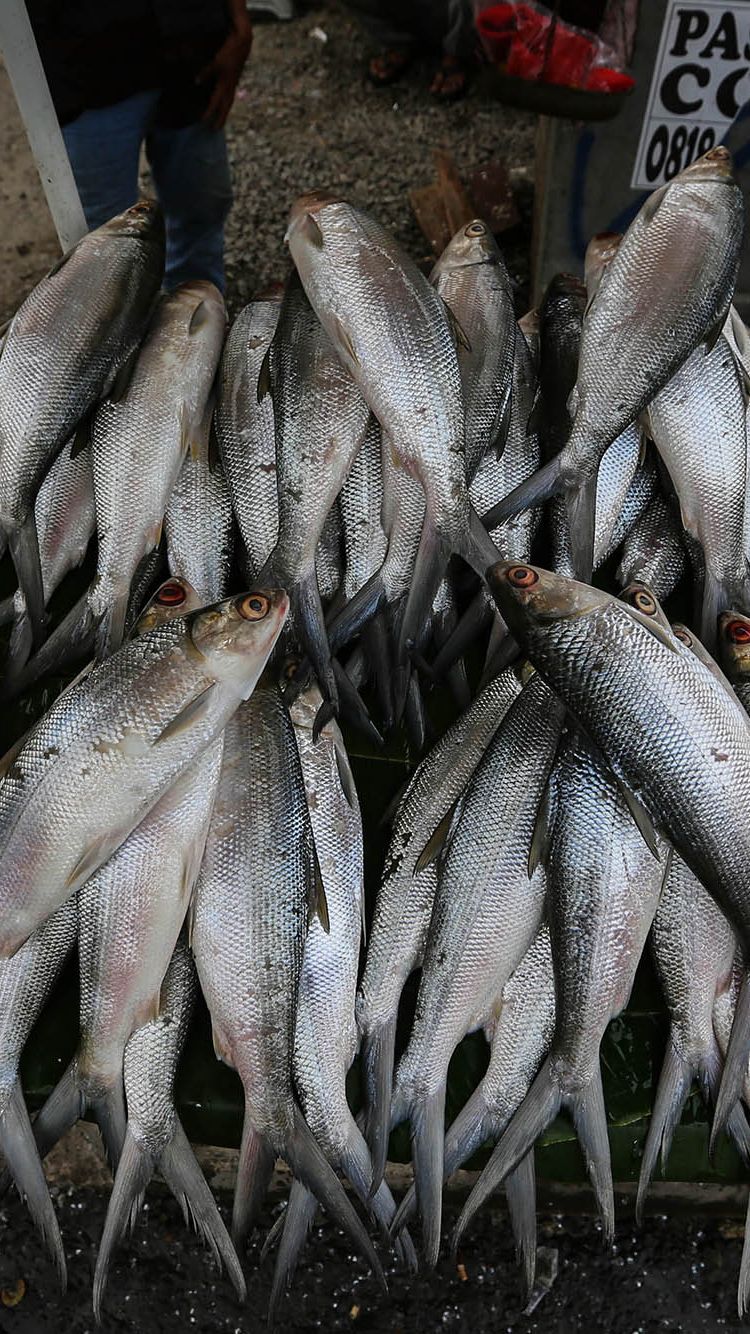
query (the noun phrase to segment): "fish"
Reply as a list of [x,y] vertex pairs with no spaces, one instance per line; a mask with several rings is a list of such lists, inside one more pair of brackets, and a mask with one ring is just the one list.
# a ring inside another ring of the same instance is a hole
[[398,804],[376,898],[364,967],[356,998],[356,1017],[361,1040],[361,1060],[364,1084],[365,1134],[373,1157],[373,1179],[376,1185],[382,1181],[387,1160],[392,1081],[399,1002],[408,976],[422,962],[437,884],[437,859],[442,849],[454,809],[489,744],[521,689],[515,674],[508,669],[487,686],[420,762]]
[[103,658],[113,653],[122,642],[132,580],[143,557],[159,544],[167,505],[187,453],[200,446],[208,400],[224,338],[226,315],[222,296],[214,285],[204,280],[185,283],[161,298],[126,385],[99,405],[92,422],[92,456],[97,519],[98,550],[97,573],[89,596],[89,611],[97,627],[97,655]]
[[743,236],[743,200],[732,174],[731,156],[725,147],[717,145],[649,196],[625,233],[586,311],[582,334],[578,375],[570,403],[573,426],[563,449],[531,481],[505,500],[496,520],[561,493],[568,507],[577,575],[586,579],[592,568],[595,483],[599,462],[607,446],[643,411],[702,342],[712,346],[722,329],[732,297]]
[[486,223],[477,217],[461,227],[450,240],[431,272],[429,280],[450,310],[463,336],[457,347],[465,410],[465,452],[467,481],[471,482],[484,455],[491,448],[500,456],[504,447],[510,420],[516,335],[513,286],[501,252]]
[[[529,566],[500,564],[487,575],[500,607],[533,664],[584,727],[631,798],[647,837],[654,841],[649,826],[659,829],[727,915],[743,941],[747,939],[750,913],[746,868],[749,845],[744,812],[750,793],[750,727],[746,716],[705,664],[664,628],[598,590]],[[734,1044],[724,1070],[711,1134],[715,1143],[737,1098],[737,1081],[748,1060],[743,1022],[746,986],[733,1033]],[[665,709],[663,699],[676,701],[675,708]]]
[[[726,1057],[730,1043],[737,1005],[746,971],[746,962],[744,952],[738,944],[728,985],[717,993],[713,1009],[713,1021],[714,1033],[722,1055]],[[743,1245],[739,1272],[737,1296],[737,1308],[740,1319],[744,1319],[750,1306],[750,1207],[745,1220]],[[746,1108],[750,1099],[750,1082],[746,1073],[742,1083],[742,1097]],[[745,1113],[739,1112],[742,1120],[746,1126]]]
[[700,549],[702,595],[697,629],[709,650],[715,645],[718,614],[747,596],[746,579],[747,557],[744,544],[744,521],[748,443],[746,422],[747,396],[743,378],[728,341],[721,333],[712,350],[701,344],[649,404],[647,411],[648,428],[678,494],[683,527]]
[[[384,491],[380,425],[371,415],[363,443],[350,469],[341,491],[339,500],[343,527],[345,555],[342,590],[345,602],[350,602],[383,566],[388,548],[388,540],[383,524]],[[388,641],[388,628],[383,614],[379,613],[363,630],[363,641],[367,648],[368,670],[366,675],[374,678],[384,732],[390,730],[393,722],[390,651]],[[421,528],[422,510],[418,520]]]
[[623,586],[635,581],[646,582],[657,597],[663,600],[675,590],[687,568],[687,558],[683,539],[671,507],[662,492],[657,492],[650,500],[625,537],[621,558],[616,574],[617,582]]
[[197,591],[204,605],[219,601],[228,594],[233,561],[234,533],[232,502],[220,458],[212,458],[213,403],[209,400],[199,429],[192,435],[189,447],[167,505],[164,521],[169,568],[172,574],[185,580]]
[[254,590],[154,629],[123,646],[119,653],[82,675],[51,707],[29,734],[0,786],[0,957],[11,956],[38,925],[102,866],[189,764],[221,733],[229,716],[252,691],[277,640],[289,606],[282,590]]
[[599,1051],[607,1025],[627,1005],[636,969],[656,911],[669,860],[669,850],[662,846],[655,853],[648,847],[613,776],[578,728],[567,734],[555,773],[555,811],[546,863],[549,892],[549,916],[556,995],[555,1031],[549,1053],[476,1183],[459,1217],[453,1241],[458,1242],[483,1201],[526,1155],[563,1106],[570,1111],[585,1158],[607,1241],[614,1232],[614,1197]]
[[[443,1174],[446,1181],[489,1139],[497,1142],[526,1095],[551,1045],[555,1019],[555,993],[549,926],[544,922],[531,945],[495,1000],[483,1023],[485,1036],[492,1047],[487,1071],[445,1134]],[[527,1293],[533,1286],[536,1256],[535,1179],[533,1153],[529,1153],[506,1179],[507,1199],[518,1257],[523,1269]],[[412,1184],[401,1206],[402,1217],[408,1219],[416,1206],[416,1191]]]
[[[451,553],[459,554],[482,576],[495,551],[471,506],[466,481],[464,409],[455,337],[442,299],[390,235],[373,218],[335,195],[320,193],[301,197],[293,206],[285,239],[311,304],[343,362],[380,423],[396,463],[419,481],[425,496],[425,515],[415,568],[399,632],[396,687],[397,715],[402,712],[411,676],[409,656],[425,626],[437,587]],[[350,611],[350,627],[353,633],[376,611],[385,593],[379,576],[358,594],[361,621]]]
[[[438,869],[438,884],[425,948],[414,1023],[406,1050],[396,1068],[390,1124],[409,1119],[417,1202],[422,1228],[422,1250],[429,1268],[436,1265],[440,1245],[445,1101],[448,1065],[459,1040],[479,1024],[533,940],[541,924],[546,895],[545,867],[532,865],[532,844],[539,809],[559,741],[564,712],[539,676],[533,675],[507,712],[471,778]],[[396,1232],[404,1218],[400,1210],[391,1228]]]
[[197,1162],[174,1105],[174,1086],[178,1063],[187,1039],[196,988],[195,968],[185,939],[179,940],[161,986],[158,1013],[133,1032],[124,1051],[124,1084],[127,1107],[127,1130],[108,1205],[94,1272],[93,1301],[95,1319],[99,1321],[112,1256],[116,1245],[142,1208],[145,1190],[157,1169],[208,1246],[218,1264],[223,1262],[240,1302],[246,1299],[246,1286],[241,1266],[208,1185]]
[[343,577],[343,525],[340,506],[337,500],[332,506],[326,517],[315,554],[315,570],[321,602],[325,608],[336,599]]
[[237,1071],[244,1089],[245,1108],[232,1221],[232,1238],[238,1246],[255,1222],[278,1155],[364,1253],[379,1279],[383,1275],[378,1258],[361,1222],[303,1116],[293,1090],[294,1033],[310,896],[314,878],[313,840],[295,732],[279,689],[270,681],[259,687],[226,724],[221,774],[193,908],[191,941],[201,986],[211,1017],[214,1048],[219,1059]]
[[[340,730],[333,720],[325,724],[316,742],[313,738],[315,720],[323,700],[315,683],[291,705],[290,714],[299,751],[308,809],[327,903],[329,930],[317,916],[311,920],[305,940],[294,1039],[293,1073],[302,1111],[311,1131],[333,1169],[347,1177],[361,1201],[371,1210],[386,1233],[397,1207],[385,1182],[370,1199],[372,1168],[369,1150],[350,1110],[346,1093],[346,1078],[358,1049],[358,1037],[354,1005],[364,913],[364,883],[362,823],[356,789]],[[315,1194],[295,1180],[285,1215],[270,1305],[273,1314],[283,1290],[288,1284],[308,1229],[318,1208]],[[416,1258],[407,1234],[404,1260],[414,1269]]]
[[[69,441],[54,461],[37,494],[34,509],[42,574],[45,607],[68,573],[82,564],[95,529],[95,513],[90,452],[87,447],[73,454],[73,441]],[[20,589],[0,605],[0,624],[14,620],[9,653],[8,671],[16,675],[25,664],[32,648],[33,636],[23,594]]]
[[737,611],[728,611],[721,614],[719,621],[719,634],[718,643],[720,660],[736,696],[746,713],[750,714],[750,618]]
[[615,232],[604,232],[596,235],[590,240],[586,250],[584,261],[584,281],[588,302],[593,299],[599,287],[605,271],[617,252],[623,235]]
[[548,460],[557,455],[565,444],[571,427],[570,398],[577,379],[584,314],[587,302],[586,287],[576,275],[560,273],[553,276],[544,293],[538,312],[539,336],[539,399],[536,424],[539,433],[543,459]]
[[163,218],[157,204],[144,199],[85,236],[55,264],[22,304],[11,322],[0,355],[0,533],[8,543],[33,632],[34,647],[40,643],[45,628],[44,593],[34,512],[35,496],[55,456],[82,427],[100,398],[110,390],[136,350],[147,324],[162,279],[165,247]]
[[280,293],[275,299],[256,300],[244,307],[236,317],[228,333],[218,372],[215,423],[217,441],[242,541],[244,574],[247,580],[254,582],[276,542],[278,534],[278,506],[276,476],[276,450],[273,406],[270,395],[257,396],[260,372],[277,327],[281,303]]

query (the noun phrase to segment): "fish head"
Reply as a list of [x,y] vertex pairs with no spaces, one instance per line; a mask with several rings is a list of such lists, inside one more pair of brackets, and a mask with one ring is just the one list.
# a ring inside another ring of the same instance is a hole
[[346,208],[346,201],[337,193],[326,190],[317,190],[305,194],[299,197],[292,206],[285,236],[285,242],[291,246],[294,241],[306,241],[320,250],[323,243],[324,214],[340,213],[342,207]]
[[671,180],[671,185],[690,182],[703,181],[730,182],[734,180],[733,173],[733,160],[730,151],[723,145],[718,145],[697,159]]
[[633,581],[619,593],[619,600],[634,608],[650,619],[655,620],[667,629],[671,628],[670,624],[655,594],[647,584],[639,581]]
[[163,582],[156,591],[133,628],[132,637],[136,638],[162,624],[195,611],[204,605],[203,600],[192,585],[186,580],[173,577]]
[[278,638],[289,610],[289,597],[282,589],[253,589],[242,594],[196,611],[186,617],[190,650],[205,662],[205,671],[216,679],[240,685],[251,676],[254,686]]
[[164,216],[157,200],[143,197],[137,203],[109,220],[98,230],[102,233],[120,237],[127,236],[139,238],[146,240],[153,239],[163,244],[164,236]]
[[515,561],[501,561],[488,568],[485,577],[493,598],[516,636],[524,643],[534,627],[557,621],[584,616],[598,610],[612,602],[610,597],[587,584],[579,582],[540,568]]
[[739,612],[731,610],[721,614],[719,618],[719,654],[722,665],[731,680],[750,679],[750,618]]
[[490,229],[481,219],[476,218],[461,228],[452,238],[438,262],[437,268],[452,269],[474,266],[480,264],[498,264],[500,257],[500,252]]
[[611,232],[603,232],[594,236],[589,243],[586,250],[584,263],[585,285],[590,298],[593,296],[607,268],[616,254],[622,238],[621,233]]

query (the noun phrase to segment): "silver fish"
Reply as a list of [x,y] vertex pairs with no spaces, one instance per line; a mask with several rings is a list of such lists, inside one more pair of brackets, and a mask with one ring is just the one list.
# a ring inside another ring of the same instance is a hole
[[155,1171],[159,1171],[219,1263],[223,1261],[240,1301],[247,1297],[242,1267],[174,1107],[174,1086],[177,1068],[187,1037],[196,987],[195,968],[186,942],[179,941],[162,984],[158,1014],[136,1030],[129,1039],[124,1053],[124,1082],[128,1116],[126,1135],[114,1182],[98,1252],[93,1287],[94,1315],[98,1322],[112,1255],[118,1242],[142,1207],[145,1191]]
[[221,462],[212,459],[210,446],[212,405],[210,401],[199,429],[192,434],[188,450],[171,494],[165,514],[165,527],[169,567],[172,574],[188,581],[197,591],[205,604],[216,602],[227,595],[233,558],[233,514],[231,498]]
[[671,507],[661,492],[657,492],[649,501],[625,538],[621,560],[617,572],[617,580],[623,586],[638,579],[649,585],[660,600],[668,597],[680,581],[687,567],[686,553],[679,526],[676,522]]
[[512,283],[500,250],[486,224],[480,219],[475,219],[459,229],[447,245],[430,274],[430,281],[451,311],[461,331],[458,354],[464,398],[466,439],[465,450],[467,478],[470,482],[488,448],[502,453],[510,419],[516,329]]
[[112,659],[90,670],[59,698],[28,736],[0,787],[0,957],[10,955],[53,910],[97,871],[173,783],[181,771],[218,736],[239,702],[251,692],[280,633],[288,605],[285,593],[252,592],[157,628],[128,644]]
[[453,810],[495,733],[520,690],[516,676],[508,670],[490,683],[421,761],[398,805],[377,896],[363,972],[356,1000],[357,1021],[362,1040],[362,1063],[365,1087],[366,1133],[373,1157],[375,1181],[382,1180],[386,1164],[397,1014],[401,995],[408,976],[422,962],[437,882],[436,861],[444,842]]
[[523,1159],[563,1106],[569,1108],[579,1137],[607,1239],[614,1230],[614,1198],[599,1052],[606,1026],[627,1004],[640,957],[657,907],[669,855],[664,847],[657,858],[647,846],[613,777],[577,729],[568,735],[555,774],[556,810],[547,861],[551,941],[557,1003],[554,1035],[550,1052],[465,1204],[454,1234],[458,1240],[476,1211],[505,1176]]
[[335,599],[342,582],[343,574],[343,526],[340,506],[337,500],[332,506],[325,520],[315,553],[315,571],[322,605],[327,606]]
[[362,446],[352,464],[341,491],[340,500],[346,554],[343,589],[347,600],[352,598],[381,567],[386,554],[387,538],[382,525],[383,487],[383,470],[381,458],[381,432],[377,420],[371,416]]
[[131,584],[141,559],[159,544],[168,501],[186,455],[204,428],[204,417],[223,342],[226,317],[222,295],[210,282],[188,282],[162,297],[124,390],[102,402],[97,411],[92,426],[92,455],[97,518],[98,550],[97,574],[89,598],[90,612],[98,624],[97,639],[99,656],[107,656],[122,643]]
[[258,397],[258,384],[261,368],[276,330],[280,308],[280,296],[276,299],[253,301],[241,311],[230,328],[220,365],[215,419],[218,442],[246,557],[245,573],[248,580],[254,581],[276,543],[278,532],[278,505],[276,479],[276,451],[273,406],[269,395]]
[[[434,1268],[439,1252],[446,1084],[449,1061],[463,1035],[479,1025],[534,938],[541,923],[547,886],[543,866],[530,873],[530,856],[538,809],[553,763],[564,712],[540,678],[534,675],[510,708],[473,774],[454,822],[438,873],[438,884],[425,949],[414,1023],[408,1045],[397,1067],[392,1104],[392,1125],[409,1118],[416,1190],[425,1259]],[[394,1230],[404,1217],[399,1210]]]
[[41,280],[14,316],[0,354],[0,531],[8,541],[37,643],[44,623],[43,588],[33,507],[35,496],[52,459],[76,431],[102,395],[110,390],[117,374],[138,347],[161,281],[164,261],[164,223],[156,204],[143,200],[84,237]]
[[381,1272],[372,1244],[332,1169],[306,1123],[293,1093],[292,1068],[298,991],[313,870],[310,822],[294,730],[278,689],[262,685],[226,725],[219,787],[195,898],[192,944],[202,988],[211,1014],[215,1050],[220,1059],[238,1071],[245,1093],[245,1110],[233,1214],[234,1241],[242,1241],[256,1219],[278,1154],[283,1157],[293,1172],[335,1218],[367,1256],[376,1272]]
[[622,234],[613,232],[606,232],[595,235],[590,241],[586,249],[584,261],[584,281],[588,300],[592,301],[598,289],[605,271],[616,254],[622,239]]

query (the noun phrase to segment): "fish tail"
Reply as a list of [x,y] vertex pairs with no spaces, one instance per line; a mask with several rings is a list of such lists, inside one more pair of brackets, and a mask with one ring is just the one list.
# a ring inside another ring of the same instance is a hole
[[21,1196],[25,1201],[30,1214],[43,1239],[57,1271],[62,1291],[66,1289],[67,1279],[66,1263],[61,1235],[42,1167],[41,1160],[21,1088],[20,1081],[16,1079],[8,1104],[0,1119],[0,1147],[7,1169]]
[[130,596],[129,586],[125,592],[112,596],[97,627],[96,636],[96,656],[99,662],[109,657],[119,649],[123,643]]
[[438,677],[445,675],[451,666],[463,656],[487,626],[492,618],[492,607],[488,603],[484,590],[480,589],[449,635],[440,646],[431,665],[433,674]]
[[328,641],[332,652],[336,652],[350,642],[373,618],[385,601],[385,587],[381,573],[377,571],[331,620],[327,627]]
[[33,638],[32,627],[24,602],[18,614],[14,619],[9,642],[8,653],[8,670],[11,677],[22,670],[30,657],[33,647]]
[[107,1159],[112,1171],[116,1172],[127,1130],[127,1118],[122,1080],[101,1095],[85,1098],[85,1110],[90,1112],[98,1127],[104,1146]]
[[643,1212],[647,1193],[659,1156],[664,1167],[675,1129],[678,1124],[696,1072],[676,1051],[669,1040],[661,1069],[652,1113],[645,1142],[636,1198],[636,1220],[639,1226],[643,1224]]
[[536,1196],[534,1150],[523,1157],[516,1168],[509,1173],[505,1181],[506,1196],[517,1257],[523,1273],[525,1292],[528,1299],[534,1284],[536,1269],[537,1236],[536,1215]]
[[15,619],[16,613],[16,607],[14,594],[0,600],[0,627],[10,623]]
[[394,675],[395,717],[399,722],[403,714],[412,670],[413,654],[421,649],[431,617],[433,603],[450,558],[456,548],[453,539],[439,530],[428,511],[425,516],[410,587],[401,621],[396,649],[396,658]]
[[[723,1068],[723,1060],[718,1044],[714,1039],[712,1048],[701,1064],[700,1075],[706,1102],[715,1103]],[[743,1109],[743,1102],[737,1102],[730,1113],[727,1122],[727,1133],[745,1162],[750,1162],[750,1125]]]
[[603,1226],[605,1242],[610,1242],[614,1235],[614,1193],[605,1103],[600,1070],[598,1068],[588,1085],[574,1095],[568,1095],[563,1099],[570,1110],[580,1145],[582,1149]]
[[[369,1203],[374,1217],[384,1233],[388,1234],[397,1210],[396,1202],[387,1184],[383,1182]],[[403,1227],[394,1240],[394,1246],[398,1259],[406,1270],[411,1273],[416,1273],[418,1269],[418,1258],[413,1242],[406,1227]]]
[[289,1289],[318,1207],[317,1197],[301,1181],[295,1180],[292,1185],[287,1206],[283,1216],[283,1223],[269,1301],[267,1320],[268,1330],[273,1329],[278,1313],[280,1304]]
[[457,1247],[468,1225],[484,1202],[529,1152],[538,1138],[554,1119],[562,1104],[562,1094],[549,1057],[543,1065],[527,1094],[495,1148],[465,1204],[454,1231],[453,1248]]
[[[384,739],[374,723],[357,689],[344,668],[337,660],[333,658],[332,663],[333,674],[337,687],[337,698],[336,703],[342,716],[374,745],[378,747],[384,747]],[[330,707],[335,702],[329,699],[321,707],[315,720],[313,736],[317,738],[324,723],[318,724],[318,718],[325,715],[323,710],[332,714],[336,711]],[[326,703],[330,709],[326,710]]]
[[3,686],[3,697],[9,697],[28,689],[45,675],[59,672],[87,655],[95,640],[96,620],[90,608],[88,592],[85,592],[75,604],[45,642],[20,670],[14,670],[14,663],[10,661],[10,678]]
[[156,1164],[154,1158],[136,1141],[128,1129],[126,1134],[109,1201],[97,1257],[93,1285],[93,1308],[96,1321],[100,1323],[103,1298],[107,1283],[112,1256],[127,1228],[133,1226],[142,1206],[145,1191],[154,1173]]
[[233,1244],[219,1212],[214,1197],[195,1157],[189,1141],[180,1122],[176,1120],[173,1136],[161,1154],[158,1167],[166,1183],[192,1221],[196,1230],[210,1249],[218,1264],[223,1264],[240,1301],[246,1300],[246,1286],[242,1268]]
[[246,1109],[238,1163],[232,1217],[232,1239],[236,1248],[244,1241],[256,1221],[270,1182],[276,1158],[274,1149],[267,1136],[255,1131]]
[[747,968],[743,975],[738,996],[725,1063],[717,1098],[711,1130],[709,1153],[713,1157],[721,1133],[727,1129],[731,1112],[740,1099],[750,1054],[750,981]]
[[303,578],[294,583],[290,591],[291,615],[292,623],[315,673],[323,698],[331,704],[334,714],[338,714],[339,700],[337,680],[334,670],[314,563],[312,570]]
[[570,536],[571,558],[576,579],[589,583],[592,577],[594,560],[597,476],[596,471],[592,476],[584,479],[565,491],[565,500]]
[[713,654],[716,648],[718,618],[721,612],[728,609],[732,604],[732,587],[719,578],[704,564],[704,572],[700,597],[696,618],[699,624],[699,637],[705,648]]
[[[472,698],[465,663],[461,655],[446,669],[446,682],[456,705],[462,711],[468,708]],[[449,639],[457,624],[458,618],[454,600],[451,596],[451,602],[447,610],[442,615],[433,617],[433,642],[438,650]]]
[[[377,1190],[372,1193],[372,1161],[367,1143],[353,1117],[351,1117],[347,1126],[346,1141],[340,1156],[339,1169],[348,1179],[357,1195],[379,1226],[385,1240],[390,1239],[390,1226],[396,1212],[396,1204],[387,1183],[383,1180]],[[412,1272],[416,1272],[417,1264],[416,1253],[408,1232],[404,1231],[397,1238],[395,1248],[404,1266]]]
[[488,1107],[481,1083],[474,1091],[446,1132],[444,1146],[444,1176],[446,1180],[466,1162],[469,1157],[492,1135],[494,1128],[494,1119]]
[[418,674],[415,670],[411,674],[408,686],[404,711],[404,721],[409,742],[410,756],[417,757],[422,754],[427,743],[427,718]]
[[33,1127],[35,1140],[42,1160],[59,1140],[81,1117],[85,1109],[85,1101],[81,1090],[77,1060],[74,1058],[36,1116]]
[[[412,1154],[417,1205],[420,1217],[422,1233],[422,1252],[427,1266],[433,1270],[438,1263],[441,1235],[442,1189],[443,1181],[443,1152],[445,1133],[445,1080],[438,1089],[429,1094],[420,1096],[417,1102],[412,1104],[410,1119]],[[400,1205],[391,1225],[391,1234],[396,1236],[407,1220]]]
[[371,1240],[345,1192],[338,1178],[325,1158],[305,1121],[299,1108],[295,1106],[293,1130],[285,1146],[284,1155],[292,1171],[314,1194],[336,1223],[364,1253],[384,1291],[387,1287],[383,1270]]
[[745,1318],[750,1310],[750,1201],[749,1199],[745,1223],[743,1244],[738,1283],[738,1314],[741,1321]]
[[44,641],[46,630],[46,616],[42,575],[35,515],[32,507],[21,526],[8,533],[9,547],[19,586],[25,602],[29,619],[34,647],[38,647]]
[[365,1090],[365,1135],[372,1157],[372,1173],[371,1194],[375,1193],[384,1179],[391,1123],[391,1106],[397,1017],[394,1013],[385,1023],[366,1031],[363,1036],[361,1056]]
[[529,478],[523,481],[481,517],[482,526],[491,531],[507,520],[531,508],[540,506],[550,499],[562,493],[564,489],[560,456],[556,455]]
[[373,681],[378,704],[378,709],[383,730],[386,734],[394,727],[394,704],[391,683],[391,669],[388,627],[383,614],[378,612],[363,631],[363,641],[369,665],[370,675]]
[[494,618],[491,630],[480,682],[480,689],[498,676],[510,663],[518,651],[516,642],[509,633],[508,627],[503,617],[498,612]]

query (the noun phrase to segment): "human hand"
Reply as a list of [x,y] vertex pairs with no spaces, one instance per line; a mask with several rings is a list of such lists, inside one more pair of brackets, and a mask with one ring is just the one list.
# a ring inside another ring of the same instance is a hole
[[235,15],[232,30],[209,64],[199,74],[195,82],[202,83],[211,78],[215,80],[209,101],[202,118],[214,129],[221,129],[225,124],[234,99],[235,91],[252,46],[253,28],[246,13],[243,9]]

